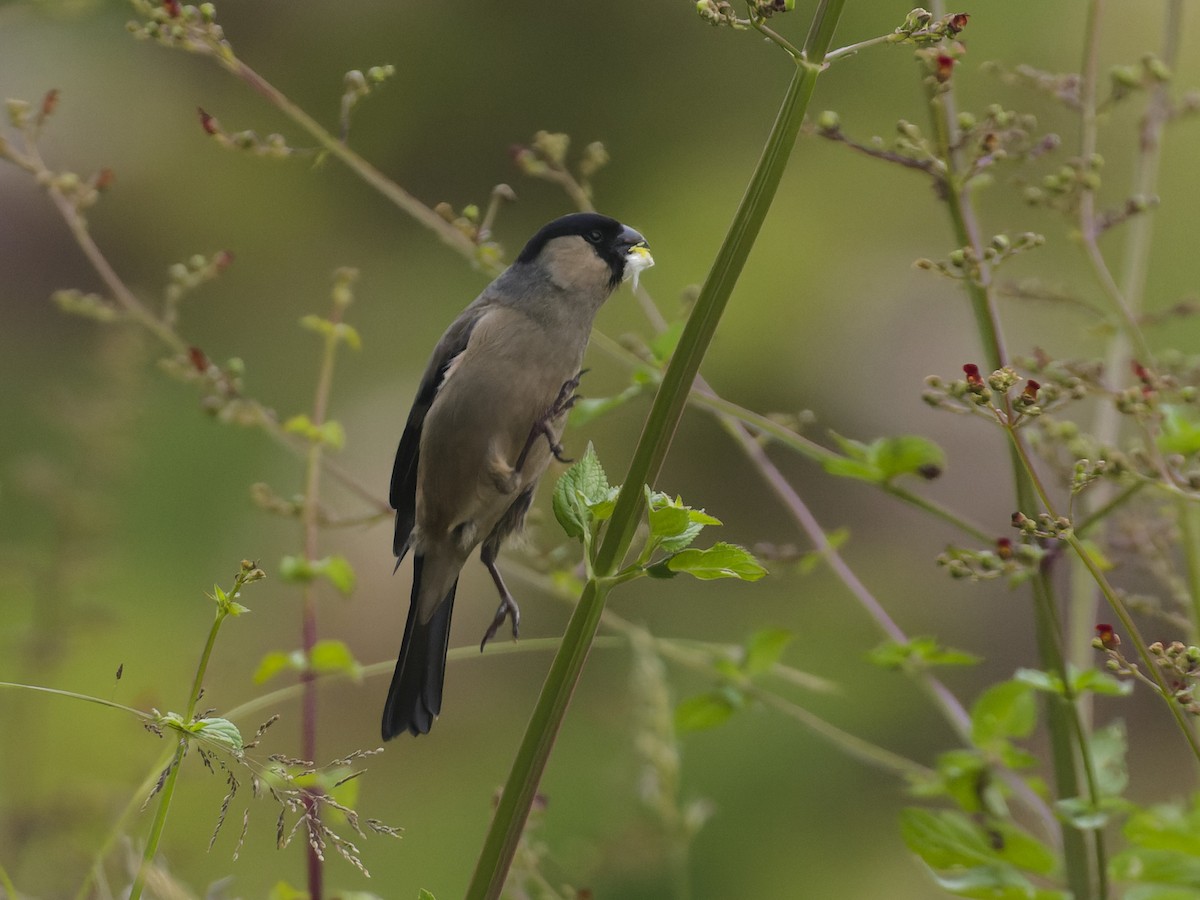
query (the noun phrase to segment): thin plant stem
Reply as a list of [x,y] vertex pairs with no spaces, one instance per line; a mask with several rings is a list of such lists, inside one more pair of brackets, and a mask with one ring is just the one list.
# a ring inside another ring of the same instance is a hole
[[540,779],[597,629],[609,587],[607,579],[616,573],[631,543],[643,502],[643,485],[655,482],[701,361],[764,220],[792,150],[845,0],[820,0],[804,47],[804,60],[795,60],[795,71],[764,151],[671,360],[649,415],[595,561],[596,576],[587,582],[534,710],[495,813],[466,894],[468,900],[494,900],[499,897]]
[[[187,751],[189,738],[185,735],[181,735],[159,794],[159,800],[146,842],[141,862],[130,891],[129,900],[139,900],[144,889],[147,875],[157,851],[165,826],[180,768]],[[195,675],[183,719],[185,723],[192,723],[202,690],[207,669],[220,627],[228,614],[226,608],[219,603]]]
[[[315,583],[309,579],[303,589],[301,636],[303,656],[308,662],[299,676],[302,688],[301,709],[301,755],[308,760],[317,759],[318,699],[316,677],[311,664],[312,652],[318,639],[317,602]],[[305,557],[311,563],[318,559],[320,526],[320,491],[324,444],[321,439],[312,439],[308,450],[303,503],[301,513]],[[331,327],[325,334],[311,417],[314,432],[318,433],[326,423],[335,362],[340,339],[336,327],[341,320],[345,305],[335,300],[330,318]],[[309,900],[321,900],[323,893],[323,862],[316,839],[306,842],[306,868]],[[303,800],[310,834],[320,828],[320,788],[305,788]]]

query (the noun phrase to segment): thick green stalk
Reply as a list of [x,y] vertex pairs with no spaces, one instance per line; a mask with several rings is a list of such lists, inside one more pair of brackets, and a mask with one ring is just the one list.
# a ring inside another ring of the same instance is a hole
[[[962,167],[957,146],[953,88],[943,91],[931,83],[929,96],[931,116],[940,154],[946,162],[945,198],[957,245],[974,249],[979,269],[963,282],[975,319],[988,370],[1007,365],[1008,356],[992,294],[992,273],[984,257],[984,244],[969,193],[970,187],[961,180]],[[1088,753],[1084,732],[1073,721],[1072,697],[1060,701],[1050,700],[1046,705],[1047,728],[1050,738],[1056,791],[1059,798],[1075,797],[1080,793],[1079,756]],[[1038,653],[1044,668],[1059,675],[1065,685],[1071,683],[1067,675],[1053,587],[1047,571],[1041,571],[1031,579]],[[1093,896],[1090,860],[1083,833],[1064,822],[1061,832],[1068,885],[1077,897],[1105,897],[1105,873],[1103,864],[1097,864],[1098,893]],[[1016,448],[1010,450],[1017,510],[1034,512],[1038,509],[1035,489]],[[1097,861],[1103,860],[1103,835],[1097,832],[1094,838]],[[933,4],[934,15],[941,15],[941,4]]]
[[466,894],[468,900],[495,900],[500,894],[536,790],[598,626],[612,575],[628,550],[640,517],[644,484],[652,483],[660,470],[701,361],[770,206],[793,147],[845,0],[820,0],[805,46],[803,59],[797,59],[795,72],[763,153],[699,297],[655,399],[596,560],[595,576],[588,582],[568,626],[515,759]]

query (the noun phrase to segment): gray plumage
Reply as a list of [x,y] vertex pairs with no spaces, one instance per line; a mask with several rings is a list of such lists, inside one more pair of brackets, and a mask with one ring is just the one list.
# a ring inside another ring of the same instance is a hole
[[503,538],[520,529],[536,488],[559,443],[595,315],[626,274],[651,263],[642,236],[611,218],[589,213],[562,217],[539,230],[514,263],[499,276],[452,323],[436,346],[420,385],[398,448],[389,497],[396,514],[394,549],[398,564],[410,550],[414,556],[412,596],[403,641],[383,715],[382,732],[385,741],[402,732],[427,733],[440,709],[452,606],[459,573],[471,552],[482,544],[481,555],[503,599],[484,641],[511,614],[515,636],[519,615],[494,563]]

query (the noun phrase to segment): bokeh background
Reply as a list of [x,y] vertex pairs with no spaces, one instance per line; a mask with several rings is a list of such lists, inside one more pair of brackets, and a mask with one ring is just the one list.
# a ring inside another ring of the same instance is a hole
[[[363,349],[340,356],[330,411],[349,434],[340,462],[383,494],[403,418],[433,342],[487,279],[335,162],[275,161],[217,148],[196,122],[200,105],[231,130],[279,131],[300,147],[307,139],[250,90],[208,61],[131,39],[123,2],[47,1],[0,5],[0,94],[36,101],[52,87],[62,100],[41,144],[51,166],[85,173],[111,166],[117,181],[89,216],[93,235],[123,280],[156,304],[171,263],[225,248],[236,258],[222,277],[185,301],[181,331],[214,359],[243,358],[247,392],[285,416],[309,409],[317,366],[317,340],[296,325],[302,314],[327,312],[332,271],[350,265],[362,272],[348,318],[363,335]],[[23,171],[0,165],[0,676],[165,710],[182,708],[212,612],[202,593],[252,557],[274,575],[280,557],[300,550],[299,526],[253,507],[248,486],[264,481],[285,497],[301,490],[301,462],[259,433],[216,424],[199,409],[194,391],[157,371],[161,348],[135,332],[64,315],[47,300],[54,289],[101,287],[47,198]],[[596,205],[644,232],[658,263],[644,280],[669,316],[708,270],[790,77],[787,57],[753,35],[706,27],[686,0],[537,4],[226,0],[218,15],[239,55],[316,118],[335,128],[344,72],[392,62],[397,75],[355,112],[352,146],[425,203],[485,204],[494,184],[511,183],[520,200],[502,211],[495,234],[511,255],[542,222],[571,209],[563,193],[516,170],[509,150],[543,128],[606,144],[613,161],[596,179]],[[927,433],[948,450],[946,476],[921,490],[1005,534],[1012,501],[1000,436],[921,404],[922,379],[980,357],[967,306],[953,284],[910,265],[953,249],[945,213],[921,176],[804,135],[703,370],[718,392],[756,411],[815,412],[814,437]],[[682,737],[682,798],[708,800],[714,815],[694,841],[688,863],[693,897],[933,897],[935,890],[896,832],[904,789],[773,711],[752,705],[721,728]],[[334,858],[328,883],[390,897],[459,896],[551,656],[535,651],[475,656],[450,666],[444,712],[430,737],[391,743],[360,784],[359,811],[405,828],[402,841],[361,841],[370,881]],[[638,583],[613,595],[613,610],[665,637],[735,643],[768,626],[796,633],[784,661],[837,682],[838,693],[790,695],[841,727],[926,764],[955,743],[947,726],[903,677],[871,668],[864,656],[882,635],[833,577],[783,564],[757,584]],[[164,744],[118,713],[76,702],[0,691],[0,863],[30,896],[71,896],[117,816],[162,754]],[[594,651],[542,786],[549,803],[538,826],[548,880],[594,889],[596,897],[649,898],[671,895],[669,847],[657,818],[641,804],[630,651],[618,645]],[[1036,662],[1027,597],[999,586],[952,583],[932,563],[952,533],[875,492],[775,450],[771,452],[827,529],[849,528],[845,557],[904,628],[983,655],[983,665],[946,676],[966,703],[990,682]],[[957,83],[965,110],[993,103],[1034,113],[1065,142],[1057,166],[1077,142],[1076,122],[1052,101],[982,72],[983,61],[1077,71],[1085,9],[1078,3],[1017,0],[962,6],[972,17]],[[230,860],[241,810],[207,853],[224,786],[190,759],[162,849],[173,873],[197,892],[226,877],[228,896],[261,897],[279,880],[303,884],[302,848],[274,851],[274,810],[256,803],[241,859]],[[712,419],[689,411],[658,486],[720,516],[728,541],[807,546],[772,494]],[[388,523],[324,532],[323,551],[345,554],[359,573],[354,597],[322,595],[320,634],[345,641],[363,664],[392,658],[399,644],[408,589],[408,566],[393,577]],[[897,118],[926,122],[911,48],[879,47],[839,63],[820,82],[813,109],[838,109],[845,129],[859,138],[893,134]],[[251,679],[263,654],[299,645],[299,591],[274,577],[246,594],[252,614],[225,626],[204,701],[224,710],[268,690]],[[1163,309],[1195,290],[1196,123],[1172,128],[1163,161],[1148,304]],[[1010,275],[1037,275],[1100,300],[1065,222],[1024,205],[1007,169],[980,199],[988,232],[1043,231],[1048,246],[1014,263]],[[321,759],[375,746],[385,677],[321,688]],[[1138,800],[1189,792],[1177,739],[1134,700],[1099,711],[1132,719]],[[1103,339],[1077,311],[1013,302],[1003,308],[1011,347],[1080,357],[1100,353]],[[1109,4],[1101,65],[1132,62],[1161,44],[1160,4]],[[572,453],[591,440],[616,482],[630,455],[648,404],[643,398],[568,435]],[[1103,119],[1107,203],[1119,204],[1128,186],[1140,100]],[[452,645],[473,646],[496,602],[482,567],[470,565],[460,589]],[[849,3],[835,45],[894,29],[907,3]],[[570,609],[518,580],[527,638],[560,635]],[[626,290],[603,309],[597,327],[612,337],[651,332]],[[506,555],[523,563],[561,544],[543,489],[529,547]],[[623,365],[592,349],[587,394],[615,394],[629,379]],[[266,749],[298,751],[298,705],[287,701]],[[1189,14],[1179,85],[1198,83],[1200,24]],[[669,668],[676,699],[710,688],[711,678]],[[1196,350],[1196,325],[1185,322],[1151,340]],[[800,43],[809,15],[804,2],[776,27]],[[333,488],[326,499],[340,513],[363,509]],[[144,838],[150,812],[135,819],[130,841]]]

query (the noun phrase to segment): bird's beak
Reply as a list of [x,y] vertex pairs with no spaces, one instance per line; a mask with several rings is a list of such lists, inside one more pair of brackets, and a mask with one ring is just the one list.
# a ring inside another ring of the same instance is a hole
[[640,272],[654,265],[654,261],[649,251],[647,243],[643,236],[632,228],[625,226],[617,244],[625,249],[625,264],[623,280],[632,280],[633,290],[637,289]]

